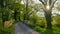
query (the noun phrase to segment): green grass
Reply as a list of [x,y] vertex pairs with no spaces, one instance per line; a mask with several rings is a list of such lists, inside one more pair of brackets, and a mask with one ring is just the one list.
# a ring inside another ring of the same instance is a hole
[[60,27],[53,27],[53,30],[54,34],[60,34]]
[[41,33],[42,34],[60,34],[60,27],[53,27],[52,30],[50,30],[45,28],[41,28],[40,26],[35,25],[35,26],[28,24],[26,24],[26,25],[34,30],[35,30]]

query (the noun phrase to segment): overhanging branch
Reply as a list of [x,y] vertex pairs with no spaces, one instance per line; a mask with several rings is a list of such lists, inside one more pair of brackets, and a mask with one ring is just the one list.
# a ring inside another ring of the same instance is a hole
[[51,8],[53,8],[55,3],[57,0],[56,0],[51,4]]
[[41,0],[38,1],[42,2],[43,5],[46,5],[44,4],[46,3]]
[[[38,12],[39,10],[33,7],[30,8],[32,8]],[[30,15],[35,11],[33,11],[28,15]]]
[[53,6],[54,5],[57,0],[56,0],[53,2]]

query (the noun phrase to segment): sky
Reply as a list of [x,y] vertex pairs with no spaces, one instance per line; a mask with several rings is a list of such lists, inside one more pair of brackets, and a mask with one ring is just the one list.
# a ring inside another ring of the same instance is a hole
[[[42,3],[38,0],[32,0],[36,3]],[[20,3],[25,4],[22,2],[26,0],[24,0]]]
[[34,0],[35,3],[42,3],[38,0]]

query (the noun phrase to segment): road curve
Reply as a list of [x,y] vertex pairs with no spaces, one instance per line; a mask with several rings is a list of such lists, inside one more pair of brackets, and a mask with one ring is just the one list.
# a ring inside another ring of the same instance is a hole
[[41,34],[31,29],[25,25],[19,22],[17,24],[16,23],[14,27],[15,29],[15,34]]

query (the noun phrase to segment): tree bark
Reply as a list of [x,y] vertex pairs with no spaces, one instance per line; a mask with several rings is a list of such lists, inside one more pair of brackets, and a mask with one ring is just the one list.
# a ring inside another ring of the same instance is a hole
[[51,18],[52,13],[51,15],[52,10],[48,10],[46,11],[45,12],[45,16],[47,23],[47,29],[52,29],[52,23],[51,25],[52,17]]
[[14,18],[16,22],[17,20],[17,10],[15,10],[14,14]]
[[26,9],[24,13],[24,18],[23,23],[27,22],[29,19],[29,17],[28,12],[29,14],[28,9],[28,0],[26,0]]
[[[1,5],[0,3],[1,7],[2,9],[4,7],[3,2],[5,0],[2,0],[0,1]],[[2,12],[2,22],[6,21],[5,20],[3,17],[4,15],[3,14],[3,10]]]

